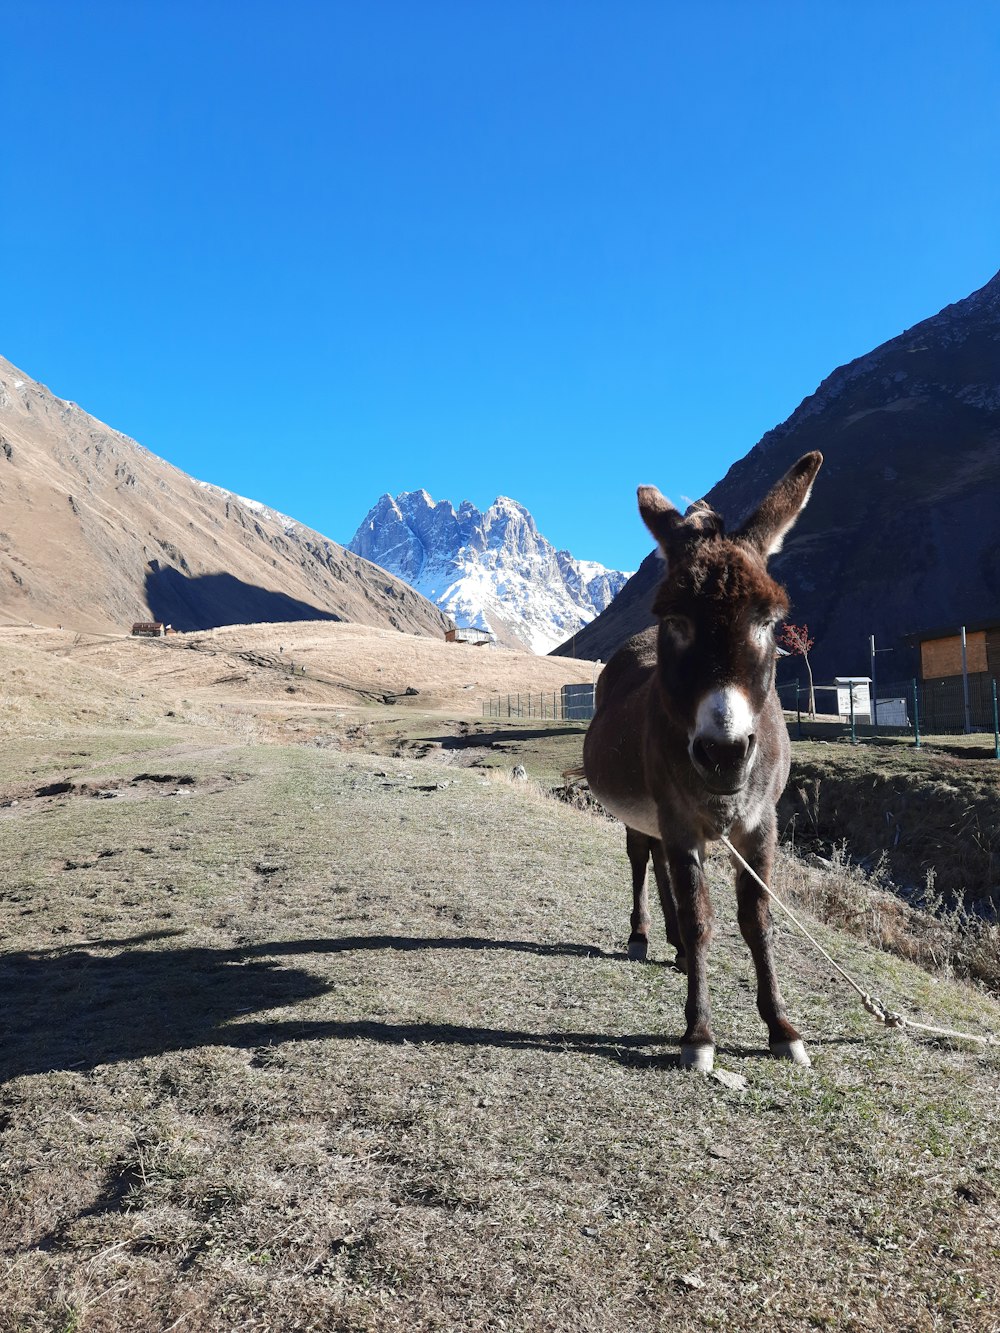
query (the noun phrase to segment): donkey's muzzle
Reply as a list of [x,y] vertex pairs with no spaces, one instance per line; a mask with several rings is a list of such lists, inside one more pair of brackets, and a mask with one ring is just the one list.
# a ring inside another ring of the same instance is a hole
[[747,783],[758,743],[754,734],[726,741],[697,736],[691,745],[691,756],[695,767],[705,784],[713,793],[731,795],[742,789]]

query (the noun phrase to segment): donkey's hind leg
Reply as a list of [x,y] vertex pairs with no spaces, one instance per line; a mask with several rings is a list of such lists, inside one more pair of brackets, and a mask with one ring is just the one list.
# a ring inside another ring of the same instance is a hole
[[661,840],[652,840],[651,851],[653,866],[663,913],[668,941],[676,951],[675,965],[679,971],[686,972],[686,955],[680,932],[666,858]]
[[657,841],[640,832],[626,826],[626,848],[632,872],[633,906],[631,917],[631,932],[628,944],[628,956],[631,961],[645,961],[648,953],[648,937],[650,922],[646,882],[648,862],[652,844]]

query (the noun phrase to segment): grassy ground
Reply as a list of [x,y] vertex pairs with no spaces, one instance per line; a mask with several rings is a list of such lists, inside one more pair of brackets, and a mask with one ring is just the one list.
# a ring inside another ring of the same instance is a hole
[[[4,1038],[0,1051],[1,1329],[37,1330],[254,1329],[381,1330],[996,1329],[1000,1295],[996,1053],[878,1030],[787,932],[778,943],[784,988],[815,1060],[807,1072],[770,1061],[753,1007],[750,969],[720,865],[712,865],[719,929],[711,960],[721,1067],[748,1080],[743,1092],[676,1067],[685,980],[665,964],[627,964],[627,873],[620,828],[548,799],[535,785],[464,765],[459,727],[413,718],[391,735],[379,710],[317,729],[318,744],[261,745],[179,720],[140,728],[9,737],[0,764],[1,822]],[[820,927],[841,958],[900,1007],[949,1023],[1000,1032],[1000,1008],[986,998]],[[557,724],[554,752],[537,736],[498,756],[550,777],[580,740]]]

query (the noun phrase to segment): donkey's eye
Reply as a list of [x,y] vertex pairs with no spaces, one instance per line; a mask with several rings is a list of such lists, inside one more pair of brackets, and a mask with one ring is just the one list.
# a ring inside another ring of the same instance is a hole
[[671,615],[663,618],[662,623],[670,635],[677,647],[686,648],[693,642],[694,634],[694,625],[689,618],[679,615]]

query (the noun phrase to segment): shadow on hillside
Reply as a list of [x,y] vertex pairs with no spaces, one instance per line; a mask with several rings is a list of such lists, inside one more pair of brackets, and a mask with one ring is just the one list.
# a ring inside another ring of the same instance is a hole
[[[0,1084],[19,1076],[63,1070],[88,1070],[96,1066],[205,1046],[266,1047],[294,1040],[369,1040],[389,1045],[418,1042],[593,1054],[627,1064],[673,1065],[677,1057],[662,1050],[665,1036],[576,1032],[535,1032],[451,1024],[378,1022],[364,1019],[339,1021],[237,1019],[255,1012],[282,1009],[319,997],[330,989],[328,983],[303,969],[281,963],[279,957],[367,950],[432,950],[507,951],[622,962],[624,954],[608,954],[593,946],[467,937],[360,936],[267,942],[242,948],[142,947],[170,932],[89,944],[87,949],[10,952],[0,959],[0,1012],[4,1013],[5,1031],[0,1047]],[[101,947],[120,948],[125,950],[103,955]]]
[[146,574],[145,595],[154,619],[173,626],[177,631],[188,632],[235,624],[313,620],[339,621],[341,617],[284,594],[246,583],[227,573],[187,576],[176,569],[153,560]]

